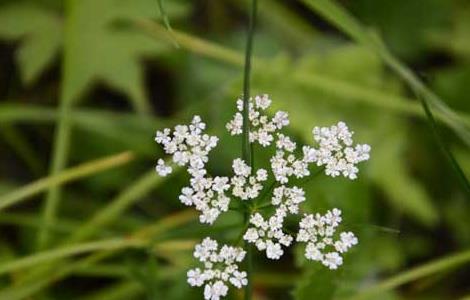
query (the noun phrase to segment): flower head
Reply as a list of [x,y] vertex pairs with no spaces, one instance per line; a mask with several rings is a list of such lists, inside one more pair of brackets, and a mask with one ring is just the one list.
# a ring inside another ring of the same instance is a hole
[[237,264],[242,262],[246,253],[243,249],[236,247],[224,245],[219,249],[218,242],[209,238],[205,238],[201,243],[195,246],[194,257],[204,264],[204,269],[196,268],[192,269],[187,272],[187,282],[192,286],[200,287],[205,284],[204,291],[204,299],[209,300],[217,300],[221,297],[226,296],[228,292],[228,283],[237,288],[241,288],[247,284],[246,272],[239,270]]
[[[281,111],[276,112],[273,118],[271,119],[263,112],[268,109],[272,101],[267,94],[259,96],[249,99],[249,111],[248,116],[250,123],[250,128],[249,139],[251,143],[257,142],[264,147],[269,146],[274,140],[274,134],[276,131],[281,129],[289,124],[288,113]],[[226,128],[233,135],[238,135],[242,134],[243,120],[243,101],[240,99],[237,100],[237,108],[238,112],[236,112],[233,119],[227,123]]]
[[318,166],[325,166],[325,173],[330,176],[335,177],[341,175],[350,179],[357,179],[358,168],[355,166],[361,162],[369,159],[370,146],[366,144],[360,144],[353,146],[352,138],[353,134],[344,122],[338,122],[337,124],[330,127],[315,127],[312,132],[314,140],[319,144],[319,148],[315,150],[315,158],[312,160],[316,162]]
[[267,171],[263,169],[258,169],[254,175],[251,175],[251,168],[243,160],[238,158],[233,161],[232,167],[235,175],[231,179],[231,183],[233,187],[232,194],[236,197],[238,197],[242,200],[247,200],[256,198],[259,194],[263,187],[261,183],[267,180]]
[[343,232],[339,234],[339,238],[335,240],[336,230],[341,222],[341,211],[335,208],[324,215],[317,214],[315,215],[309,214],[304,216],[299,225],[300,228],[296,238],[297,242],[306,242],[305,257],[310,260],[318,261],[330,269],[336,269],[344,262],[340,254],[345,253],[353,246],[357,244],[358,240],[352,232]]
[[279,259],[284,253],[281,246],[290,246],[293,239],[291,236],[283,232],[283,228],[284,216],[279,214],[275,214],[266,221],[260,213],[256,213],[250,217],[250,223],[252,226],[248,228],[243,237],[247,242],[255,244],[258,250],[267,252],[266,253],[267,258],[275,260]]
[[[217,145],[218,139],[216,136],[210,136],[204,133],[206,126],[202,121],[200,117],[196,115],[193,117],[192,122],[188,125],[176,125],[173,131],[166,127],[163,131],[157,131],[156,134],[155,141],[163,146],[165,153],[172,155],[173,162],[178,165],[181,166],[189,165],[188,172],[193,175],[200,175],[205,173],[204,167],[208,160],[208,153]],[[161,169],[164,167],[158,167],[161,165],[159,160],[157,167],[157,171],[160,175],[164,176],[171,172],[171,169]]]
[[[236,201],[256,201],[251,207],[255,209],[250,217],[248,227],[243,234],[243,239],[265,253],[267,258],[277,260],[281,258],[285,251],[292,243],[294,238],[285,227],[285,218],[297,216],[301,211],[301,204],[306,201],[305,191],[293,180],[311,176],[311,171],[316,174],[324,168],[326,175],[333,177],[342,176],[356,180],[358,172],[357,164],[369,159],[371,147],[366,144],[353,145],[353,133],[343,121],[329,127],[315,127],[312,132],[315,145],[299,145],[282,130],[289,125],[288,113],[280,110],[269,116],[268,111],[272,101],[267,94],[248,99],[248,120],[250,124],[249,141],[265,147],[272,146],[275,151],[269,161],[269,169],[255,169],[240,158],[233,159],[231,167],[234,174],[227,176],[212,176],[206,168],[211,150],[217,146],[218,138],[205,133],[206,125],[199,116],[194,116],[190,124],[176,126],[172,129],[167,128],[156,132],[155,141],[162,146],[165,153],[171,156],[172,164],[168,164],[162,159],[158,159],[155,169],[159,175],[166,176],[172,172],[175,166],[186,167],[190,177],[189,184],[182,188],[179,198],[184,205],[195,207],[200,213],[199,217],[200,223],[213,224],[222,213],[228,211],[231,200]],[[209,300],[217,300],[227,295],[230,285],[240,289],[247,284],[247,273],[238,269],[238,264],[243,261],[246,252],[241,248],[225,245],[220,247],[216,241],[208,237],[195,247],[194,256],[204,266],[187,271],[187,281],[192,286],[204,286],[204,299]],[[336,269],[343,264],[342,255],[359,242],[357,238],[352,232],[336,232],[342,220],[340,210],[334,209],[324,215],[316,214],[305,214],[300,222],[296,242],[306,242],[305,255],[307,259],[320,262],[330,269]],[[237,112],[226,126],[231,135],[243,134],[244,103],[240,98],[237,102]],[[264,184],[271,175],[273,183],[272,188],[266,189],[267,193],[262,193]],[[267,211],[261,212],[260,207],[275,208]],[[312,166],[318,170],[311,170]]]

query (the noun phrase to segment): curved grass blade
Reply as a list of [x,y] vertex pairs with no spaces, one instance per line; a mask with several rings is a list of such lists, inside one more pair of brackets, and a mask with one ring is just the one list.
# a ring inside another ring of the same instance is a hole
[[465,251],[451,255],[411,269],[379,283],[378,284],[366,289],[358,294],[348,299],[349,300],[354,300],[375,299],[377,295],[383,292],[391,290],[406,283],[440,272],[452,269],[470,262],[470,249]]
[[[409,98],[384,92],[384,91],[370,88],[366,89],[360,86],[322,74],[317,74],[302,72],[294,74],[291,78],[295,83],[307,87],[319,89],[337,97],[331,98],[340,101],[349,101],[357,103],[363,103],[376,108],[385,109],[394,112],[420,117],[425,117],[425,114],[418,103]],[[174,35],[182,47],[194,53],[217,60],[236,67],[243,67],[244,61],[243,55],[236,51],[206,40],[184,33],[175,30]],[[135,21],[136,25],[148,34],[157,39],[166,39],[165,29],[160,25],[150,21],[140,19]],[[437,119],[455,131],[454,122],[448,118],[441,112],[437,110],[436,115]],[[270,62],[261,58],[253,57],[253,67],[256,69],[269,63]],[[465,126],[470,126],[470,115],[459,112],[458,117],[462,121]],[[269,73],[270,69],[263,68],[263,72]]]
[[329,0],[301,0],[308,6],[321,15],[357,42],[363,44],[376,54],[396,73],[400,76],[413,91],[421,103],[424,111],[437,142],[448,159],[451,166],[459,180],[466,195],[470,198],[470,184],[463,171],[443,140],[436,125],[435,119],[431,110],[430,103],[439,111],[449,124],[466,144],[470,147],[470,130],[455,112],[451,109],[435,94],[423,83],[419,80],[415,74],[392,54],[383,42],[378,36],[366,31],[361,24],[342,7]]
[[52,250],[44,251],[28,256],[1,264],[0,265],[0,274],[8,273],[40,264],[63,258],[100,250],[116,250],[128,248],[139,248],[145,246],[145,241],[136,239],[112,239],[110,240],[96,241],[87,243],[70,246],[66,246],[61,248],[57,248]]
[[180,47],[177,41],[174,37],[172,28],[167,14],[163,3],[163,0],[157,0],[159,10],[163,23],[170,35],[172,39],[173,43],[176,48],[178,48]]
[[22,187],[0,197],[0,211],[11,206],[22,202],[33,196],[38,194],[52,187],[56,187],[68,182],[75,180],[125,164],[133,160],[135,156],[130,152],[126,152],[100,159],[82,164],[76,167],[60,172],[55,175],[43,178]]
[[[50,285],[66,277],[76,271],[85,269],[90,266],[95,264],[115,254],[117,250],[105,250],[93,254],[76,262],[64,260],[60,267],[52,268],[48,265],[48,270],[39,270],[40,272],[31,275],[24,279],[16,285],[0,291],[0,299],[18,300],[26,298],[46,288]],[[131,234],[129,238],[140,240],[155,238],[154,235],[161,234],[189,222],[196,220],[196,215],[193,210],[185,210],[166,217]]]

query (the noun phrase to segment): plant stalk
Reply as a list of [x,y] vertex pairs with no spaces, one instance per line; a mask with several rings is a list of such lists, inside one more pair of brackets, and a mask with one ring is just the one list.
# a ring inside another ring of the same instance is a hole
[[[242,157],[246,164],[251,167],[252,173],[254,168],[253,151],[253,146],[249,140],[250,125],[249,122],[249,109],[251,64],[252,56],[253,40],[257,11],[257,0],[251,0],[251,8],[247,38],[245,53],[244,75],[243,90],[243,123],[242,146]],[[252,276],[253,270],[251,245],[245,241],[245,247],[247,251],[246,260],[246,269],[248,282],[245,291],[244,300],[251,300],[253,288],[252,283]],[[249,221],[250,215],[250,210],[246,210],[243,212],[245,224]]]

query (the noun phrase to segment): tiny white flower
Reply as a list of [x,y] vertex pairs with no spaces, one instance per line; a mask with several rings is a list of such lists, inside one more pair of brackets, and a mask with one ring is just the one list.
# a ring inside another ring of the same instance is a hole
[[343,262],[343,258],[336,252],[331,252],[324,255],[323,264],[327,267],[333,270],[337,269]]
[[187,278],[188,283],[192,286],[202,286],[205,280],[205,276],[204,275],[199,268],[195,268],[188,271],[187,274],[188,280]]
[[283,254],[284,253],[279,243],[274,243],[271,241],[267,241],[267,245],[266,252],[267,258],[273,259],[274,260],[278,260]]
[[163,159],[159,159],[157,162],[156,168],[156,172],[161,176],[166,176],[172,172],[172,167],[166,165]]
[[288,115],[286,112],[282,111],[277,111],[273,119],[273,121],[277,128],[280,129],[290,124],[289,123]]
[[221,281],[217,281],[213,284],[207,284],[205,285],[204,294],[204,298],[207,300],[219,300],[222,296],[226,296],[228,291],[228,287]]

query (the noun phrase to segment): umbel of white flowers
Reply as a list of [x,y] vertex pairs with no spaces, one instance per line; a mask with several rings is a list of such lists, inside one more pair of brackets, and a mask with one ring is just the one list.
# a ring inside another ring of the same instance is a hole
[[[270,161],[270,171],[261,168],[254,170],[238,157],[232,161],[233,176],[229,177],[223,176],[211,176],[205,168],[211,150],[217,146],[218,138],[205,133],[206,125],[199,116],[194,116],[190,125],[176,125],[173,130],[167,128],[156,132],[155,141],[163,146],[165,153],[171,155],[173,164],[186,167],[190,177],[189,185],[183,188],[179,197],[180,201],[187,206],[193,206],[200,212],[199,219],[201,223],[213,224],[220,214],[228,210],[231,200],[252,201],[260,197],[262,191],[269,188],[262,186],[271,175],[274,182],[270,203],[275,211],[270,215],[263,215],[261,211],[254,211],[249,220],[248,226],[242,238],[249,243],[253,243],[258,250],[265,251],[267,258],[277,260],[284,254],[283,247],[289,247],[294,241],[307,243],[304,256],[309,260],[318,261],[330,269],[337,269],[343,262],[341,255],[359,242],[352,232],[335,233],[341,221],[341,211],[335,208],[324,215],[316,214],[305,214],[299,224],[299,230],[295,238],[284,230],[284,221],[290,215],[298,215],[300,211],[299,205],[306,200],[305,193],[301,187],[288,183],[293,178],[302,178],[310,176],[310,166],[315,165],[322,168],[325,174],[332,177],[343,176],[352,180],[356,179],[358,172],[357,164],[369,159],[370,146],[366,144],[353,145],[352,133],[344,122],[328,127],[315,127],[312,131],[314,145],[305,145],[297,152],[297,143],[280,131],[289,124],[288,113],[278,110],[271,118],[266,112],[272,101],[266,94],[250,98],[248,115],[250,124],[249,141],[265,147],[273,145],[276,150]],[[238,288],[247,284],[246,273],[238,270],[237,264],[243,260],[245,253],[243,249],[225,245],[218,252],[218,243],[207,237],[201,244],[197,245],[194,254],[204,265],[204,269],[195,268],[188,272],[188,283],[192,286],[204,286],[204,297],[208,300],[217,300],[228,293],[228,283]],[[232,119],[226,126],[231,135],[242,135],[243,119],[243,101],[239,99],[237,103],[237,111]],[[166,176],[174,171],[170,164],[159,158],[155,169],[159,175]]]

